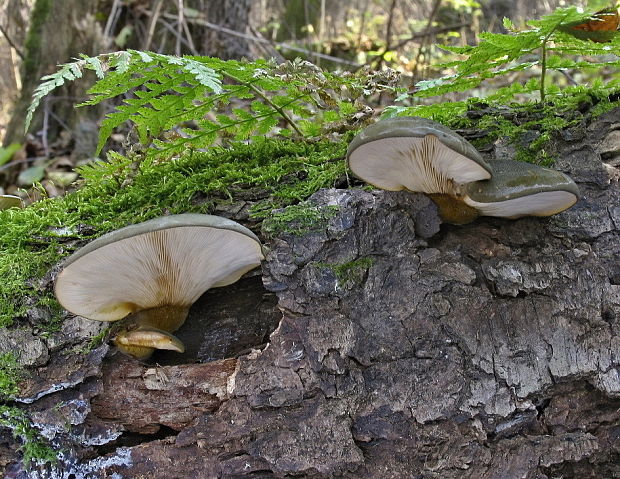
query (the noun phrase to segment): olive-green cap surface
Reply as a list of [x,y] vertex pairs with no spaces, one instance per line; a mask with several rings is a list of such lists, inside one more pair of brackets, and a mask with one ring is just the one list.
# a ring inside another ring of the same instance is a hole
[[579,197],[578,187],[570,177],[558,171],[519,161],[505,160],[495,160],[491,164],[493,174],[491,179],[472,183],[466,187],[467,194],[464,200],[467,204],[477,209],[481,215],[514,218],[525,216],[549,216],[565,210],[575,204]]

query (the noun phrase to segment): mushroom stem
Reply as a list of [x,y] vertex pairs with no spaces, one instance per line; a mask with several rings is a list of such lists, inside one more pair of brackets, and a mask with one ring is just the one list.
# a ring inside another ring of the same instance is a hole
[[184,344],[170,333],[178,329],[188,317],[189,306],[169,305],[162,306],[139,311],[127,317],[124,325],[113,341],[120,351],[142,361],[148,359],[156,349],[166,349],[184,353]]
[[436,205],[438,209],[440,217],[446,222],[460,225],[469,223],[476,219],[480,214],[476,209],[468,205],[461,200],[447,194],[429,194],[430,197]]
[[141,310],[134,313],[127,317],[125,320],[141,327],[148,327],[165,331],[172,332],[178,329],[186,320],[189,310],[189,306],[171,305],[165,305],[147,309]]

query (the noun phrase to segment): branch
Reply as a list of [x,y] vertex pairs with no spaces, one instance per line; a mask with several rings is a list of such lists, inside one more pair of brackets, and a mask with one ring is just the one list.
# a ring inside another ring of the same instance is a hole
[[9,35],[2,25],[0,23],[0,31],[5,37],[11,48],[13,48],[23,62],[24,59],[24,55],[22,52],[15,43],[14,43]]
[[393,22],[394,12],[397,2],[397,0],[393,0],[389,12],[388,21],[386,29],[386,33],[385,46],[383,53],[378,57],[377,63],[374,69],[379,70],[384,60],[385,55],[391,48],[391,34]]
[[159,17],[161,13],[161,9],[163,0],[155,0],[155,5],[150,17],[148,26],[147,31],[147,35],[143,44],[142,50],[148,50],[152,41],[156,25]]
[[455,30],[459,28],[465,27],[471,24],[467,22],[463,22],[461,23],[455,24],[448,26],[431,30],[427,30],[413,34],[409,37],[401,41],[392,47],[395,51],[408,43],[419,38],[426,38],[426,37]]
[[114,1],[103,32],[103,36],[107,44],[107,41],[112,39],[112,33],[119,18],[122,10],[121,0],[114,0]]
[[[211,23],[201,19],[192,18],[187,20],[188,23],[192,23],[198,25],[234,36],[250,40],[256,43],[275,45],[283,49],[300,52],[306,54],[306,55],[356,67],[362,67],[358,62],[353,62],[329,55],[312,51],[285,43],[273,42],[266,39],[234,30]],[[165,17],[172,17],[172,19],[177,19],[176,15],[163,13]]]
[[[426,37],[431,29],[433,21],[438,11],[439,7],[441,3],[441,0],[435,0],[430,14],[427,23],[427,25],[424,32]],[[420,45],[415,59],[413,68],[412,75],[415,78],[418,68],[419,60],[422,54],[423,45]]]
[[261,90],[257,88],[251,83],[239,82],[245,84],[251,89],[259,96],[269,105],[279,113],[285,120],[296,132],[296,133],[302,137],[304,136],[303,134],[294,121],[288,115],[282,108],[274,104]]

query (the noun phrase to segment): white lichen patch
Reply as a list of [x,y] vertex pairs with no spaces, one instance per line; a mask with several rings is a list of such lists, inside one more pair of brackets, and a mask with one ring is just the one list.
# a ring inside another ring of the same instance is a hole
[[42,397],[59,391],[67,389],[77,384],[82,381],[76,382],[64,382],[58,383],[53,385],[49,388],[40,392],[33,396],[24,398],[15,398],[15,401],[26,404],[31,404],[33,403]]
[[131,467],[133,463],[131,455],[131,449],[123,447],[117,449],[114,454],[96,458],[83,463],[79,462],[72,456],[60,451],[58,455],[59,465],[47,471],[30,471],[30,479],[94,479],[104,477],[120,479],[128,479],[133,476],[125,476],[119,473],[108,473],[107,469],[113,467]]

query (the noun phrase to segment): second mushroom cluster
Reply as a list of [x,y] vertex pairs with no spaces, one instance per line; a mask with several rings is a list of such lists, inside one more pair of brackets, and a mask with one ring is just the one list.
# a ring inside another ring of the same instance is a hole
[[380,121],[368,127],[356,136],[349,146],[347,154],[348,166],[357,177],[377,187],[392,191],[405,190],[428,194],[436,204],[443,221],[455,224],[469,223],[479,216],[494,216],[514,219],[525,216],[549,216],[560,212],[574,205],[578,199],[578,188],[571,178],[561,172],[531,164],[512,160],[485,161],[480,154],[467,140],[439,123],[420,117],[396,117]]

